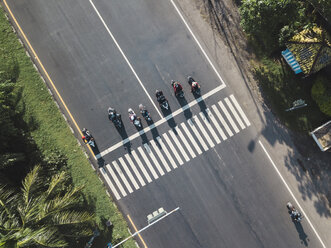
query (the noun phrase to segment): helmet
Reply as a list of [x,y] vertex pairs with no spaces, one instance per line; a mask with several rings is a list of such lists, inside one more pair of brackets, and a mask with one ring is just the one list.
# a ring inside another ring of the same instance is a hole
[[84,136],[82,136],[82,139],[86,139],[86,137]]

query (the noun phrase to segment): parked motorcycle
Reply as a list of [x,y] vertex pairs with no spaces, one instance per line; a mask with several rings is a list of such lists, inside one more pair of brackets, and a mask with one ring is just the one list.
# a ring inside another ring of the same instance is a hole
[[122,122],[121,115],[117,113],[115,109],[110,107],[108,109],[108,116],[109,120],[113,122],[116,127],[121,128],[123,123]]
[[129,117],[130,121],[137,127],[140,127],[138,128],[142,127],[141,121],[139,117],[137,117],[134,111],[130,108],[128,109]]
[[90,146],[95,147],[95,142],[93,137],[89,131],[85,128],[84,127],[82,131],[83,135],[82,138],[85,144],[89,144]]
[[290,201],[289,203],[288,201],[287,206],[287,207],[289,211],[291,217],[294,221],[299,222],[301,221],[303,217],[301,213],[296,209],[295,208]]
[[141,104],[139,104],[139,109],[141,114],[145,119],[147,122],[153,121],[152,120],[150,116],[150,114],[147,110],[146,107]]
[[183,98],[184,96],[184,92],[182,87],[180,83],[173,80],[172,80],[171,84],[172,84],[175,94],[176,98],[177,97]]
[[168,101],[163,94],[164,93],[160,90],[156,90],[156,94],[155,94],[157,98],[158,104],[159,102],[160,107],[166,110],[170,109],[169,108],[169,104]]
[[194,77],[189,76],[188,79],[188,83],[189,83],[191,87],[191,91],[194,95],[195,94],[199,96],[201,95],[200,85],[192,78]]

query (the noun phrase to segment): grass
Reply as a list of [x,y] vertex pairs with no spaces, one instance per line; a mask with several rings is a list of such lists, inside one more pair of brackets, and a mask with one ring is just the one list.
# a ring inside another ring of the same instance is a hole
[[[71,132],[68,126],[50,95],[46,86],[41,79],[39,73],[35,70],[31,61],[26,55],[25,50],[19,42],[9,23],[5,17],[4,11],[0,10],[0,48],[9,53],[17,60],[19,71],[19,76],[15,86],[22,91],[22,96],[19,105],[19,110],[28,126],[33,139],[41,153],[46,157],[52,156],[56,153],[59,153],[66,158],[67,164],[67,171],[71,175],[74,186],[85,185],[83,192],[84,196],[87,201],[94,209],[99,230],[101,228],[101,236],[95,239],[93,247],[105,247],[110,240],[113,244],[129,236],[127,224],[119,211],[107,195],[105,188],[91,167],[76,139]],[[136,247],[133,240],[129,240],[122,246],[127,248]],[[106,220],[111,220],[113,224],[113,229],[108,231],[105,225]],[[77,243],[76,247],[83,247],[85,244]]]
[[[319,126],[325,122],[330,118],[323,114],[319,109],[317,105],[311,96],[311,88],[314,82],[315,76],[313,75],[307,78],[303,78],[299,75],[295,75],[294,73],[285,62],[264,57],[259,60],[259,64],[254,65],[255,70],[254,73],[257,80],[262,89],[265,98],[270,108],[283,123],[292,130],[308,134],[308,132]],[[293,102],[299,99],[303,99],[308,106],[302,108],[287,112],[285,110],[293,106]],[[318,72],[323,74],[323,71]]]

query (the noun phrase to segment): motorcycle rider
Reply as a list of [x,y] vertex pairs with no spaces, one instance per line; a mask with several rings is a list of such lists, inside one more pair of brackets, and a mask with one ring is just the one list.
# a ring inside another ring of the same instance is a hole
[[145,119],[150,119],[149,114],[148,110],[147,112],[145,105],[144,107],[143,104],[139,104],[139,106],[140,112]]
[[166,102],[166,98],[164,96],[162,91],[160,90],[156,90],[156,93],[155,94],[157,98],[157,100],[161,105],[165,100]]
[[90,133],[86,128],[83,128],[82,133],[83,133],[82,140],[83,138],[84,143],[88,143],[89,145],[94,147],[95,146],[94,142],[94,138],[93,137]]
[[176,96],[177,98],[178,94],[180,94],[183,89],[180,83],[176,81],[172,80],[172,85]]
[[108,114],[109,120],[113,121],[113,122],[117,119],[121,120],[121,115],[119,114],[117,114],[116,110],[114,108],[110,107],[108,109]]

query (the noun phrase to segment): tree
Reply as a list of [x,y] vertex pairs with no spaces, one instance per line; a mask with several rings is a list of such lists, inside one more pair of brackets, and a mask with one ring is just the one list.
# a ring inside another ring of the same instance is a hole
[[316,80],[312,88],[311,93],[312,97],[319,107],[320,111],[329,116],[331,116],[331,94],[330,79],[327,78],[321,75],[319,75]]
[[69,237],[75,237],[76,238],[92,234],[91,223],[94,216],[90,213],[79,209],[80,205],[81,191],[82,187],[72,187],[67,182],[68,176],[63,172],[57,173],[48,180],[46,175],[42,175],[43,171],[40,166],[36,166],[27,175],[23,181],[21,190],[10,189],[8,186],[0,185],[0,247],[16,248],[27,247],[63,247],[68,246]]

